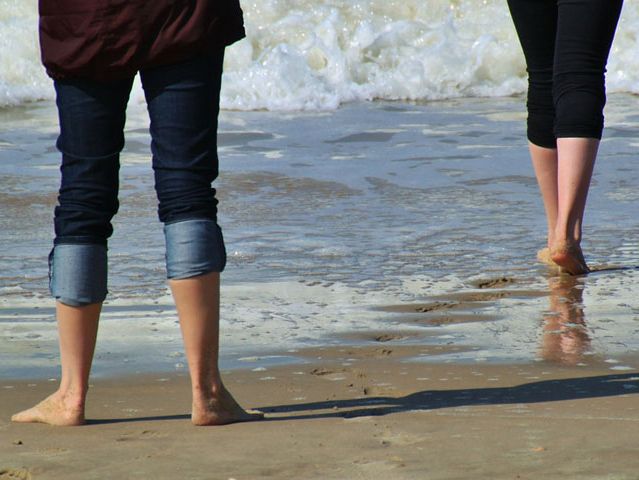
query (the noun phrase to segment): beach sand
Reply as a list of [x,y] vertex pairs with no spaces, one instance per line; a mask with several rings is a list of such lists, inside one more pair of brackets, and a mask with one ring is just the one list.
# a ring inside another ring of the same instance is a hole
[[639,438],[639,374],[635,371],[611,372],[607,366],[571,367],[545,362],[515,365],[429,364],[405,360],[439,352],[378,336],[369,346],[307,349],[298,353],[303,364],[227,372],[226,383],[245,407],[260,409],[267,415],[264,421],[220,427],[193,427],[189,420],[190,403],[188,381],[184,375],[150,375],[95,381],[89,395],[88,426],[57,428],[41,425],[18,425],[7,422],[11,413],[38,400],[55,387],[52,382],[3,381],[0,409],[0,479],[91,479],[95,478],[214,479],[541,479],[637,479],[639,464],[637,449]]

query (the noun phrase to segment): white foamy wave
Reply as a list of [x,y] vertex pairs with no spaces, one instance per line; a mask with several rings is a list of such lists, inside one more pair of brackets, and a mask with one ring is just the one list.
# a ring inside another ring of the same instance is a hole
[[223,103],[226,108],[249,109],[330,109],[346,101],[379,99],[435,99],[463,96],[505,95],[524,90],[523,64],[506,7],[502,1],[478,1],[368,0],[360,1],[260,0],[244,3],[248,38],[229,49]]
[[[376,99],[397,100],[427,100],[466,96],[500,96],[523,92],[526,87],[523,58],[505,2],[500,0],[315,0],[243,0],[248,37],[228,49],[222,99],[222,108],[245,110],[304,110],[333,109],[345,102]],[[40,65],[37,41],[37,2],[33,0],[0,0],[0,36],[4,44],[0,52],[0,106],[51,97],[52,89]],[[639,92],[639,4],[627,2],[610,59],[608,79],[609,91]],[[132,96],[140,101],[143,97],[138,91]]]
[[37,0],[0,0],[0,107],[14,105],[29,101],[52,98],[53,94],[53,88],[40,63],[38,37]]

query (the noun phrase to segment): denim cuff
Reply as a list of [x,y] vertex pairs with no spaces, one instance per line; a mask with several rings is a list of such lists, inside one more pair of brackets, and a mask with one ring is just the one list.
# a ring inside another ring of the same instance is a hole
[[207,273],[223,271],[226,264],[226,253],[222,233],[220,228],[215,221],[208,219],[190,219],[171,223],[165,224],[164,229],[166,244],[166,260],[167,278],[172,279],[184,279],[203,275]]
[[107,249],[105,245],[95,244],[65,244],[56,244],[49,255],[49,274],[51,294],[61,303],[72,306],[83,306],[104,301],[107,294]]

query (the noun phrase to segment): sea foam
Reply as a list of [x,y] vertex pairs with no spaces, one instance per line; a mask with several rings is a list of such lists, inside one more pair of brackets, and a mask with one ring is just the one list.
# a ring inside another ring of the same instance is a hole
[[[346,102],[380,99],[391,100],[431,100],[467,96],[505,96],[523,92],[526,87],[524,61],[505,2],[501,0],[247,0],[242,2],[248,36],[227,50],[221,105],[226,109],[249,110],[330,110]],[[0,0],[0,106],[15,105],[28,101],[53,98],[53,89],[40,64],[37,37],[37,2],[33,0]],[[628,2],[625,6],[609,64],[608,83],[609,91],[639,92],[639,4]],[[133,97],[139,101],[143,98],[137,85]]]

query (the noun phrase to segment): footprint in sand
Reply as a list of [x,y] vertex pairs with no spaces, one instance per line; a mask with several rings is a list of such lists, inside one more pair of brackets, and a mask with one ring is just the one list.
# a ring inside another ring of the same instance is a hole
[[316,368],[308,372],[312,375],[319,376],[323,376],[333,374],[338,372],[334,370],[325,368]]
[[396,388],[391,385],[376,385],[370,386],[363,387],[362,392],[365,396],[387,396],[392,395],[396,393]]
[[347,355],[352,358],[374,358],[385,357],[389,356],[393,354],[393,350],[390,348],[375,348],[371,349],[366,349],[355,352],[356,351],[351,351],[347,352]]
[[10,469],[12,468],[6,469],[0,468],[0,480],[31,480],[32,477],[28,470],[24,469]]
[[402,340],[406,338],[405,336],[393,334],[382,334],[374,337],[374,341],[378,342],[383,343],[396,340]]
[[442,310],[454,308],[458,304],[455,302],[436,302],[436,303],[425,305],[420,306],[415,308],[415,312],[425,313]]
[[502,277],[494,279],[482,280],[476,283],[477,288],[482,289],[503,287],[509,285],[516,283],[515,279],[506,277]]
[[432,303],[409,304],[395,305],[389,305],[381,307],[378,307],[378,310],[396,313],[415,313],[413,312],[423,313],[436,312],[436,311],[452,309],[459,306],[459,301],[437,301]]
[[393,350],[391,349],[382,348],[380,349],[376,349],[375,352],[376,356],[380,357],[384,357],[389,356],[393,354]]

